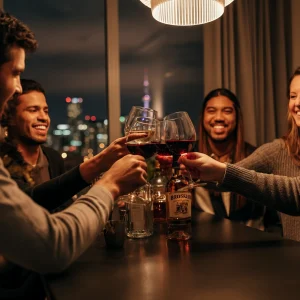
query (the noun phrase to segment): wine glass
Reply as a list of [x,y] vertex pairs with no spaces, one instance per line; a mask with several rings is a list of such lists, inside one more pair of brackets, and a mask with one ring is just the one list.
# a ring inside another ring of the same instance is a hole
[[[131,154],[140,155],[147,159],[153,156],[157,152],[157,148],[160,142],[160,136],[159,125],[158,127],[159,122],[157,119],[148,117],[136,117],[132,123],[132,126],[128,129],[126,137],[127,137],[127,142],[126,144],[128,149]],[[145,135],[144,137],[132,140],[128,140],[128,136],[135,133],[144,133]],[[150,184],[151,183],[147,182],[147,187],[150,191]]]
[[137,106],[133,106],[130,111],[125,121],[124,128],[125,135],[127,135],[130,128],[137,117],[147,117],[157,119],[157,111],[150,108],[148,108]]
[[152,157],[156,153],[157,149],[157,145],[159,142],[159,135],[157,129],[157,121],[155,118],[145,117],[136,117],[132,123],[131,127],[128,129],[126,137],[127,137],[131,134],[136,133],[140,134],[145,133],[144,137],[132,140],[126,143],[128,149],[130,153],[143,156],[146,159]]
[[[129,195],[130,200],[127,204],[127,215],[128,225],[126,228],[126,233],[128,237],[135,238],[143,238],[152,235],[153,231],[153,218],[152,203],[151,184],[147,181],[146,185]],[[127,142],[126,144],[129,151],[133,154],[142,156],[146,159],[151,157],[157,152],[157,143],[159,143],[159,133],[157,130],[157,121],[155,118],[143,117],[136,117],[127,132]],[[132,140],[130,140],[128,136],[135,133],[144,133],[143,137]]]
[[[196,132],[193,124],[187,112],[181,111],[167,115],[164,119],[164,129],[165,139],[166,145],[173,156],[173,162],[177,163],[178,159],[181,155],[186,153],[192,151],[193,148],[196,141]],[[192,179],[191,174],[188,172],[190,178],[190,182],[189,187],[192,188],[205,185],[205,183],[194,182]]]
[[196,141],[196,132],[193,124],[187,112],[176,112],[165,116],[164,121],[165,141],[168,148],[171,153],[177,158],[179,158],[179,156],[192,150],[194,145]]

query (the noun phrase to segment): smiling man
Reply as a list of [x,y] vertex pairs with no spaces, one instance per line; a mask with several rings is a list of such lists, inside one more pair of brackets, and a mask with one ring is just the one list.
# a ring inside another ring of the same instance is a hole
[[[221,162],[235,163],[249,155],[255,150],[255,147],[244,141],[243,132],[243,119],[239,101],[235,95],[230,91],[224,88],[220,88],[211,91],[204,99],[202,109],[202,113],[200,117],[199,134],[198,151],[206,154]],[[208,190],[200,187],[195,190],[195,206],[199,209],[216,215],[234,220],[259,229],[264,229],[263,219],[264,207],[234,193],[221,193]]]
[[47,135],[50,124],[50,118],[48,112],[48,106],[46,100],[45,92],[42,86],[34,80],[22,79],[21,84],[23,90],[22,94],[15,94],[13,98],[8,104],[4,112],[4,116],[2,120],[2,126],[7,126],[7,133],[6,144],[3,145],[1,153],[2,158],[8,151],[12,153],[14,148],[19,151],[26,163],[30,165],[33,169],[31,173],[33,181],[30,181],[31,184],[39,184],[64,173],[64,166],[63,161],[58,152],[50,148],[41,145],[47,141]]
[[[58,152],[50,148],[43,146],[47,139],[47,135],[50,124],[50,120],[45,92],[42,86],[37,81],[26,79],[21,79],[21,85],[23,90],[22,94],[15,94],[12,100],[8,102],[1,122],[3,127],[7,127],[7,133],[6,142],[2,147],[0,154],[3,158],[8,153],[14,153],[14,149],[20,153],[26,163],[34,169],[30,174],[33,180],[29,182],[32,185],[40,184],[64,173],[64,162]],[[13,178],[19,183],[21,179]],[[26,167],[21,160],[20,165]],[[18,152],[14,155],[18,158]],[[19,184],[21,188],[23,186]]]

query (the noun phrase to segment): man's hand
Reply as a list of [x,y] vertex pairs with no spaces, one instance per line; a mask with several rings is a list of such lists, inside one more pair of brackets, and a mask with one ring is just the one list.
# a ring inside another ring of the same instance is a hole
[[196,152],[192,152],[183,155],[179,158],[178,162],[184,165],[191,174],[193,178],[197,178],[203,181],[216,181],[221,183],[224,177],[226,166],[225,164],[215,160],[212,158],[204,154]]
[[98,176],[102,173],[107,171],[117,160],[123,157],[129,153],[128,148],[127,150],[126,142],[137,139],[147,136],[147,133],[135,133],[129,135],[126,137],[119,138],[114,141],[105,149],[101,152],[90,159],[86,161],[80,165],[80,172],[82,177],[86,182],[90,183]]
[[95,183],[95,185],[101,185],[107,188],[112,194],[115,199],[119,196],[126,194],[133,191],[139,187],[147,183],[147,165],[144,158],[138,155],[131,155],[129,154],[115,162],[112,166],[103,176],[100,180]]
[[100,163],[101,163],[102,172],[106,171],[107,170],[119,159],[123,157],[128,154],[129,154],[129,152],[127,148],[126,143],[127,142],[126,137],[121,137],[112,142],[109,146],[100,153],[97,155],[101,158],[102,158]]

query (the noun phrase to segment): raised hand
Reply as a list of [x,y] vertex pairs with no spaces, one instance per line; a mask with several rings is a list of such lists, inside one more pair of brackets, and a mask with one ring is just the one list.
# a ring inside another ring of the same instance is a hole
[[[89,183],[91,182],[102,173],[107,171],[115,162],[129,153],[126,144],[126,137],[122,137],[117,139],[111,143],[108,147],[101,152],[90,159],[86,161],[80,165],[80,172],[82,177],[85,181]],[[143,133],[136,133],[128,135],[127,140],[132,140],[141,138],[147,135]]]
[[122,137],[117,139],[110,144],[107,148],[102,151],[99,155],[101,155],[104,159],[102,162],[102,169],[105,169],[101,172],[108,170],[116,161],[129,153],[128,148],[127,150],[126,142],[141,138],[147,136],[145,133],[132,133],[134,134],[129,134],[126,140],[126,137]]
[[222,182],[225,172],[226,168],[226,164],[217,161],[205,154],[200,153],[196,152],[191,152],[180,156],[178,162],[184,165],[191,174],[193,178],[201,179],[201,181],[213,181]]
[[139,187],[147,183],[147,165],[144,158],[138,155],[131,155],[129,154],[115,162],[112,166],[103,176],[100,180],[95,183],[95,186],[99,184],[105,186],[112,194],[115,198],[121,195],[129,193],[133,191]]

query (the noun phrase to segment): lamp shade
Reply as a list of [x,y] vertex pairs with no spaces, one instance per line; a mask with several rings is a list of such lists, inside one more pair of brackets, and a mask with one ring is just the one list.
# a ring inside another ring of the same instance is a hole
[[151,8],[151,0],[140,0],[142,3],[150,8]]
[[[233,2],[235,0],[225,0],[225,6],[226,6]],[[147,0],[142,0],[144,1],[141,0],[142,2],[145,1]],[[150,3],[150,0],[149,1]],[[150,7],[150,6],[149,5],[149,7]]]
[[220,17],[224,12],[224,8],[225,4],[224,0],[151,0],[151,7],[153,18],[160,22],[171,25],[184,26],[189,26],[202,24],[210,22]]

